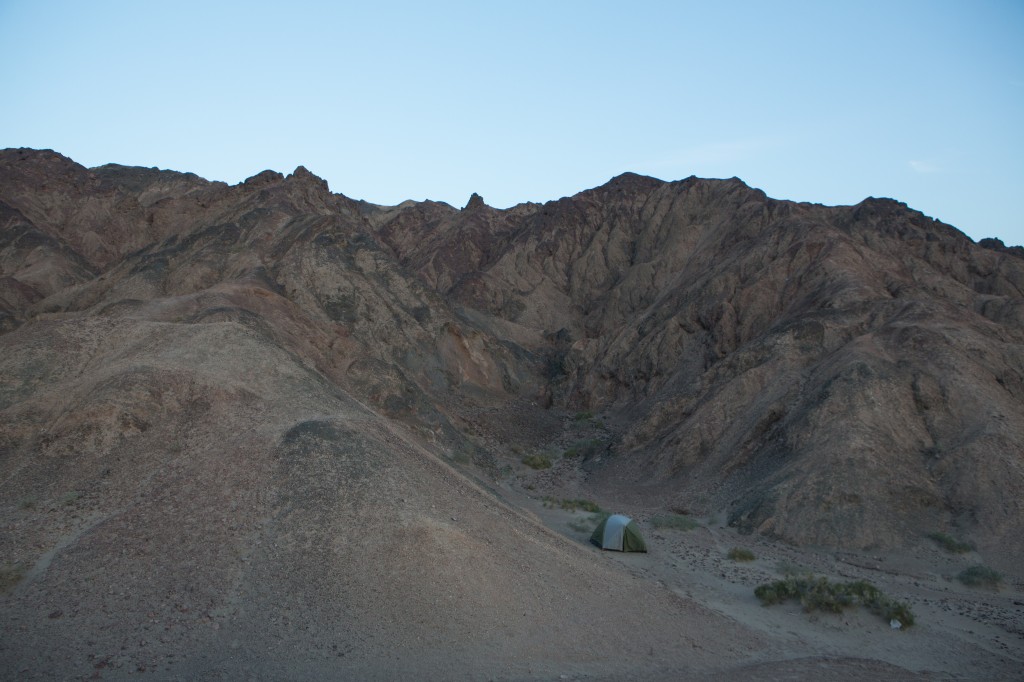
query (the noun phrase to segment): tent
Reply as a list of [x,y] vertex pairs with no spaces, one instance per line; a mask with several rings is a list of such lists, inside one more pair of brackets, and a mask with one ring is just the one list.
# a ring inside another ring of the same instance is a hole
[[616,514],[608,517],[599,524],[591,536],[591,542],[602,549],[631,552],[647,552],[645,542],[641,535],[637,524],[625,515]]

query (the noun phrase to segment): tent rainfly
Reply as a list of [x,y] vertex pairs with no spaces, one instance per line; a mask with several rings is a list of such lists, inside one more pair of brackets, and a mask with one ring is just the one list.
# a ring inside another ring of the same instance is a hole
[[615,514],[608,517],[599,524],[591,536],[592,543],[603,549],[630,552],[647,552],[646,546],[636,523],[627,516],[619,514]]

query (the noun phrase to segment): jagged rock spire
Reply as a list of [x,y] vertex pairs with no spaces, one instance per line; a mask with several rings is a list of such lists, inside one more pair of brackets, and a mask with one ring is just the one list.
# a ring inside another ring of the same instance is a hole
[[486,206],[486,205],[482,197],[478,194],[474,192],[471,196],[467,204],[463,210],[468,210],[481,207]]

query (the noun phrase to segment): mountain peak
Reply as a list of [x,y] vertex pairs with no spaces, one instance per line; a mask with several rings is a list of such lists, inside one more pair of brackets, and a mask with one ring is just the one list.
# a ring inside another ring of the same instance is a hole
[[291,175],[289,175],[287,179],[313,183],[319,185],[325,190],[329,191],[329,187],[327,181],[311,172],[300,164]]
[[614,189],[618,191],[637,190],[652,190],[664,184],[664,181],[653,177],[639,174],[632,172],[626,172],[612,178],[601,187],[608,189]]
[[284,176],[279,172],[267,169],[246,179],[243,183],[244,186],[255,187],[272,184],[283,180]]

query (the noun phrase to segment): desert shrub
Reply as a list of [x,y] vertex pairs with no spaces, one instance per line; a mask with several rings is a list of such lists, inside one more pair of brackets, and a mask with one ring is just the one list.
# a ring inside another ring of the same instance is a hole
[[563,499],[558,502],[558,506],[566,511],[584,511],[594,513],[601,513],[601,507],[595,502],[581,499],[573,500]]
[[7,564],[0,567],[0,594],[5,594],[11,590],[17,583],[21,581],[24,576],[24,566],[17,564]]
[[755,588],[755,596],[766,606],[784,602],[789,599],[799,598],[800,594],[795,579],[791,578],[761,585]]
[[943,532],[928,533],[928,537],[934,541],[947,551],[951,553],[961,554],[969,552],[973,550],[974,546],[969,543],[961,541]]
[[984,587],[992,589],[998,589],[1002,581],[1002,575],[998,572],[990,568],[983,565],[976,565],[968,568],[958,574],[957,579],[962,583],[969,586],[980,587]]
[[532,468],[537,470],[550,468],[552,464],[551,460],[547,457],[542,455],[530,455],[523,458],[522,463]]
[[884,619],[891,620],[895,619],[902,625],[906,627],[912,626],[915,621],[914,615],[907,604],[903,602],[889,602],[884,611],[879,614]]
[[582,519],[575,519],[569,522],[569,527],[578,532],[590,534],[601,522],[610,515],[606,512],[602,511],[601,512],[593,513],[587,517]]
[[582,456],[586,457],[596,453],[602,442],[598,439],[591,439],[589,440],[581,440],[576,442],[563,452],[563,457],[570,458]]
[[786,560],[780,560],[775,564],[776,571],[782,575],[787,576],[807,575],[811,573],[811,571],[805,567]]
[[584,424],[601,429],[605,429],[606,428],[600,416],[595,415],[592,411],[583,411],[575,414],[574,421],[578,424]]
[[651,523],[655,528],[660,529],[664,528],[682,531],[690,531],[700,526],[697,522],[685,515],[679,514],[667,514],[653,517]]
[[753,561],[755,557],[754,553],[748,549],[736,547],[733,547],[727,554],[728,558],[734,561],[743,561],[741,562]]
[[911,627],[915,621],[913,614],[906,603],[894,601],[869,582],[863,580],[844,583],[830,582],[827,578],[808,575],[803,577],[791,576],[781,580],[761,585],[755,589],[755,596],[766,606],[784,602],[788,600],[798,600],[806,612],[817,611],[837,613],[854,606],[861,606],[888,621],[896,619],[905,627]]
[[595,502],[584,499],[570,499],[566,498],[560,499],[548,496],[544,498],[544,506],[550,508],[558,508],[575,513],[576,511],[588,512],[586,517],[574,519],[568,522],[569,527],[578,532],[585,533],[591,533],[599,523],[609,516],[609,512],[605,511]]

